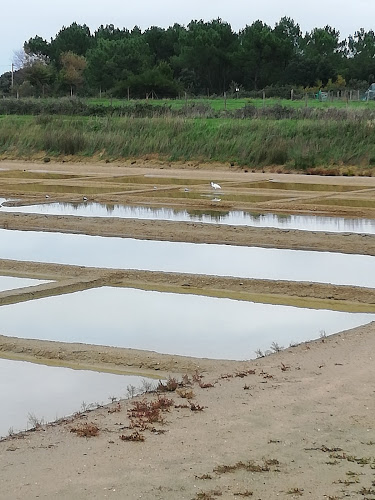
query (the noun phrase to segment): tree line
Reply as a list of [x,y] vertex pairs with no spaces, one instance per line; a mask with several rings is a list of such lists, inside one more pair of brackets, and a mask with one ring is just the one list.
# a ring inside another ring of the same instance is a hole
[[341,41],[339,31],[328,25],[323,28],[314,28],[311,32],[302,33],[299,24],[289,17],[284,17],[272,27],[258,20],[238,32],[234,31],[229,23],[217,18],[209,22],[193,20],[186,27],[176,24],[166,29],[153,26],[142,32],[137,26],[131,30],[118,28],[113,25],[100,26],[93,34],[87,26],[74,23],[61,29],[49,42],[38,35],[25,42],[22,53],[18,55],[17,68],[14,74],[7,72],[0,76],[0,91],[3,95],[42,96],[79,95],[83,96],[144,97],[152,92],[156,97],[175,97],[186,93],[196,95],[221,95],[225,92],[234,94],[240,92],[244,93],[266,88],[303,88],[332,86],[339,90],[346,88],[365,89],[375,80],[375,32],[360,29],[346,39]]

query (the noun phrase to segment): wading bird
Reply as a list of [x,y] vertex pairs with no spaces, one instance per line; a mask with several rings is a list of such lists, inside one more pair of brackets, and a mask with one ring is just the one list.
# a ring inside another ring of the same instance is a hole
[[216,190],[217,189],[221,189],[221,186],[218,184],[211,181],[211,183],[210,183],[212,188]]

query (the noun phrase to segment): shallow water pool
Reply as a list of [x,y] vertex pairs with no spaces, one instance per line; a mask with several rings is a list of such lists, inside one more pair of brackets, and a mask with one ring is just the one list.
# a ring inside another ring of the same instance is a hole
[[[127,376],[83,370],[77,370],[19,361],[0,359],[0,392],[2,399],[2,409],[0,413],[0,436],[6,436],[10,430],[16,432],[33,427],[32,423],[33,417],[44,422],[49,422],[84,409],[92,404],[108,404],[111,397],[127,397],[127,386],[132,385],[141,389],[143,378],[138,376]],[[153,383],[156,381],[147,379]]]
[[109,287],[102,287],[60,296],[54,296],[0,307],[0,322],[3,334],[17,337],[69,342],[75,342],[149,350],[176,355],[238,360],[254,358],[256,349],[267,350],[274,341],[284,346],[317,338],[323,330],[327,335],[368,323],[375,319],[375,314],[349,313],[326,310],[317,310],[240,301],[229,299]]
[[24,278],[5,276],[0,276],[0,292],[3,291],[12,290],[30,286],[32,286],[49,282],[45,280],[40,280],[34,279]]
[[[204,211],[198,210],[176,210],[165,208],[153,208],[142,206],[110,205],[91,202],[86,203],[53,203],[15,207],[1,206],[0,211],[54,215],[66,215],[86,217],[108,217],[163,220],[186,222],[192,221],[205,223],[260,227],[270,227],[282,229],[291,229],[311,231],[342,232],[350,232],[360,234],[375,234],[375,219],[361,219],[337,217],[327,217],[296,215],[280,215],[269,213],[260,214],[244,211],[235,210],[231,211],[209,210]],[[0,204],[7,200],[0,198]]]
[[232,246],[228,245],[202,244],[144,240],[56,233],[25,231],[14,231],[0,229],[0,258],[8,259],[77,265],[94,267],[158,271],[279,280],[305,281],[369,287],[375,288],[375,257],[334,253]]

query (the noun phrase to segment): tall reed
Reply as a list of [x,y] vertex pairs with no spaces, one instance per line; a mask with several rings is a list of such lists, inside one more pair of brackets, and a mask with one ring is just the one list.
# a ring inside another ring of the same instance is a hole
[[354,165],[371,166],[375,164],[375,121],[351,119],[325,121],[310,119],[301,120],[291,119],[272,120],[268,119],[190,119],[179,117],[140,118],[124,117],[86,117],[46,116],[28,117],[2,116],[0,120],[0,155],[14,158],[29,157],[42,154],[59,157],[70,155],[89,157],[100,154],[103,158],[116,159],[154,155],[164,159],[232,162],[253,167],[262,167],[268,165],[283,165],[305,171],[311,167],[337,165]]

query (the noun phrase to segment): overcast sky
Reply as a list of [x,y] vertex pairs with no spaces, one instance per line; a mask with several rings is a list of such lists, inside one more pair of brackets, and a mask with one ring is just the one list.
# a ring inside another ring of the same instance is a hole
[[21,49],[25,40],[38,35],[49,41],[64,26],[68,26],[73,22],[88,25],[93,32],[100,25],[112,24],[120,28],[131,28],[137,24],[142,30],[152,26],[168,27],[176,22],[185,26],[193,19],[202,19],[208,21],[218,17],[230,23],[236,32],[258,19],[272,26],[283,16],[289,16],[299,23],[303,32],[329,24],[340,31],[342,39],[362,27],[367,30],[375,28],[375,0],[358,0],[354,3],[343,0],[313,0],[306,2],[299,0],[239,0],[235,1],[223,0],[189,0],[185,1],[167,0],[62,0],[18,0],[14,2],[8,2],[4,5],[0,14],[0,74],[9,70],[16,51]]

